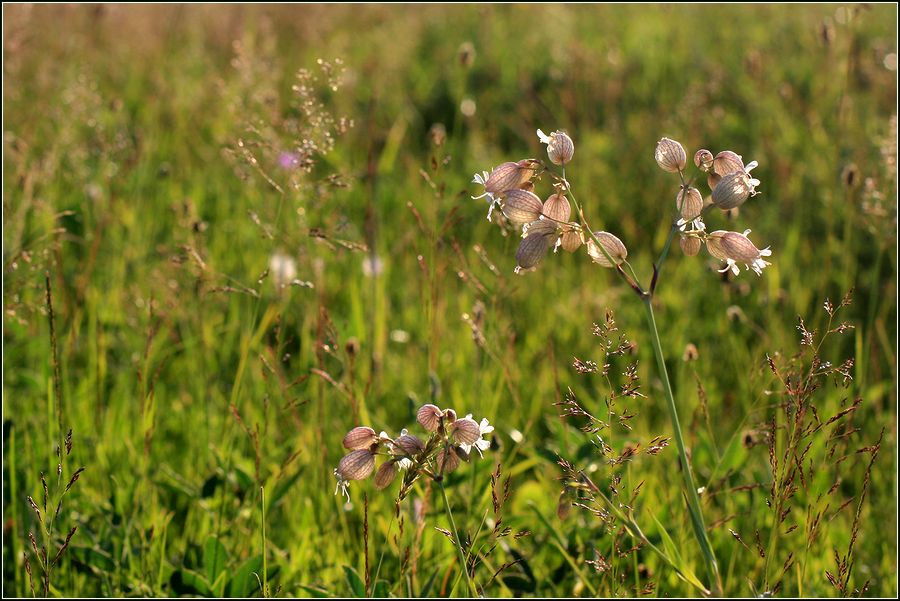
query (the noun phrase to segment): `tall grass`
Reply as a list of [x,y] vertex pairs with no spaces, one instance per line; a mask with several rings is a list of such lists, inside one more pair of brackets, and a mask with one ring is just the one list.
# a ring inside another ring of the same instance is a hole
[[[588,214],[614,216],[620,238],[650,240],[633,251],[633,265],[651,266],[669,231],[659,226],[673,199],[650,154],[660,135],[741,150],[765,185],[730,230],[751,218],[779,259],[750,285],[671,252],[652,310],[665,327],[660,342],[679,407],[707,527],[727,596],[775,591],[813,596],[896,595],[896,7],[889,5],[817,6],[313,6],[4,6],[4,515],[3,582],[8,595],[31,595],[25,558],[40,524],[26,498],[42,499],[41,475],[57,472],[56,448],[71,427],[73,445],[65,466],[87,468],[65,497],[65,529],[54,528],[44,545],[58,550],[71,527],[78,527],[51,573],[51,595],[447,595],[460,592],[460,562],[486,595],[698,594],[651,546],[684,550],[683,564],[703,574],[683,508],[673,446],[606,468],[595,444],[553,406],[572,394],[585,411],[603,420],[606,380],[570,369],[575,357],[603,363],[590,324],[603,324],[608,308],[633,345],[619,360],[632,364],[643,396],[623,400],[631,417],[607,442],[618,451],[673,436],[642,310],[613,276],[569,255],[556,257],[553,272],[513,275],[517,235],[497,236],[472,196],[471,173],[514,156],[539,156],[538,126],[577,131],[578,156],[591,158],[570,180]],[[415,408],[426,402],[470,409],[496,425],[489,462],[473,463],[443,481],[458,535],[448,539],[441,492],[421,481],[395,506],[396,491],[357,487],[349,505],[333,492],[343,433],[360,423],[393,432],[415,420]],[[798,421],[795,379],[809,373],[811,354],[798,356],[798,316],[809,332],[834,329],[821,305],[852,290],[853,300],[839,315],[855,328],[829,337],[817,359],[838,367],[853,356],[848,380],[822,379],[812,402],[822,423],[850,409],[806,440],[812,409]],[[635,511],[606,517],[560,502],[560,497],[588,506],[612,485]],[[270,265],[276,253],[292,258],[296,275],[284,286]],[[575,488],[558,462],[563,458],[587,476]],[[52,356],[46,272],[49,276],[58,362]],[[616,390],[629,376],[615,363],[609,379]],[[28,560],[40,594],[39,561]],[[475,541],[461,560],[457,541]]]

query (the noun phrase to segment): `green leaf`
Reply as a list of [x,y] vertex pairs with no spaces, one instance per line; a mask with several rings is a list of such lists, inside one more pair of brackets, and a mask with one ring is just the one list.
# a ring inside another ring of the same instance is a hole
[[261,554],[248,559],[237,568],[234,573],[226,588],[226,596],[234,598],[238,598],[247,597],[258,588],[258,582],[253,574],[261,572],[263,562]]
[[314,598],[328,598],[332,595],[325,589],[320,587],[309,585],[300,585],[300,588],[310,593],[310,596]]
[[431,575],[422,588],[418,596],[418,597],[422,598],[427,597],[431,591],[439,571],[440,570],[436,568]]
[[214,596],[206,580],[202,575],[187,568],[183,568],[172,573],[169,584],[173,592],[180,596],[185,595],[189,595]]
[[291,476],[278,482],[271,494],[267,496],[267,512],[274,508],[278,502],[282,499],[302,474],[303,470],[301,469]]
[[209,583],[214,583],[218,577],[225,569],[227,558],[227,553],[223,544],[214,536],[210,536],[206,541],[204,546],[203,559],[204,572]]
[[389,597],[389,589],[388,582],[384,580],[378,580],[374,586],[373,597],[378,598],[385,598]]
[[696,587],[701,590],[707,590],[700,580],[684,562],[677,547],[666,530],[656,517],[655,515],[651,514],[660,536],[667,556],[668,561],[675,570],[677,575],[686,582]]
[[366,592],[364,582],[355,569],[349,566],[343,566],[344,573],[352,596],[359,598],[366,597]]

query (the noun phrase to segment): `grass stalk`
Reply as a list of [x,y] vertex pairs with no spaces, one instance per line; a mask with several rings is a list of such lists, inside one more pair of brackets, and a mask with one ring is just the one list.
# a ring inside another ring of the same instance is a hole
[[713,595],[719,597],[722,593],[722,585],[715,556],[707,537],[698,494],[682,433],[676,405],[666,367],[652,306],[652,297],[646,296],[643,300],[649,331],[660,376],[662,380],[670,418],[679,455],[686,499],[694,534],[700,546]]
[[462,548],[462,543],[460,538],[458,532],[446,492],[442,481],[438,481],[438,485],[440,489],[442,496],[446,513],[451,525],[452,531],[454,536],[455,546],[459,555],[460,565],[468,587],[470,596],[475,597],[479,596],[474,584],[468,572],[466,561]]

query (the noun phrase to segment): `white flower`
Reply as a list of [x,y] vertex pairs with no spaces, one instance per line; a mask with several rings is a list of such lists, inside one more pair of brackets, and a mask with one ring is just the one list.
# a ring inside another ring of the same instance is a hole
[[[494,207],[499,204],[499,200],[493,193],[486,190],[484,193],[478,196],[472,196],[471,198],[475,200],[483,198],[487,198],[489,203],[489,208],[487,216],[487,220],[490,221]],[[484,186],[491,175],[486,170],[481,173],[475,173],[472,182]]]
[[340,491],[346,499],[349,504],[350,498],[348,490],[349,485],[349,481],[344,479],[340,474],[336,468],[333,472],[337,480],[336,488],[334,494],[337,495]]
[[269,272],[272,274],[275,285],[279,288],[283,288],[288,285],[296,278],[297,272],[295,259],[281,252],[277,252],[270,257],[269,266]]

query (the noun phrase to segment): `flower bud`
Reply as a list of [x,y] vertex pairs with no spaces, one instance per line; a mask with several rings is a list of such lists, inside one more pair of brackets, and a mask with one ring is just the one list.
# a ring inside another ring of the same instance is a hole
[[723,210],[732,209],[739,206],[744,203],[754,190],[750,180],[750,176],[742,170],[736,171],[722,177],[712,192],[712,201],[719,208]]
[[718,153],[714,159],[713,170],[718,175],[723,177],[731,173],[740,171],[744,171],[744,164],[741,156],[731,151],[726,150]]
[[564,132],[557,131],[551,134],[551,141],[548,147],[548,156],[553,163],[559,165],[564,165],[572,160],[574,153],[574,144],[572,139]]
[[384,489],[392,483],[398,473],[399,469],[394,461],[387,461],[380,466],[376,473],[374,482],[377,489]]
[[560,241],[561,247],[568,252],[574,252],[578,250],[584,242],[580,231],[573,228],[562,234]]
[[512,189],[506,191],[504,195],[504,199],[501,206],[504,214],[510,221],[517,225],[522,225],[537,220],[540,216],[543,208],[543,204],[537,196],[531,192],[519,189]]
[[449,409],[444,410],[445,422],[451,424],[456,421],[457,417],[456,413],[453,409]]
[[[620,264],[627,256],[627,249],[620,239],[614,235],[603,231],[599,231],[594,234],[605,250],[615,262],[615,264]],[[588,253],[595,262],[605,267],[615,267],[602,251],[594,242],[593,238],[589,238],[587,242]]]
[[409,456],[413,457],[420,453],[424,450],[424,445],[420,439],[413,435],[406,434],[397,438],[394,443],[402,452]]
[[572,160],[574,153],[574,144],[571,138],[564,132],[560,131],[556,131],[547,136],[543,131],[539,129],[537,134],[541,142],[548,145],[548,156],[552,163],[559,165],[564,165]]
[[460,464],[460,459],[457,455],[455,450],[452,446],[449,451],[441,450],[437,453],[436,460],[437,468],[439,473],[449,473],[457,469]]
[[686,222],[692,221],[700,217],[704,204],[702,194],[695,188],[691,187],[686,190],[683,188],[679,190],[676,199],[676,206],[680,211],[682,219]]
[[436,406],[432,404],[426,404],[419,409],[417,413],[417,422],[421,425],[429,432],[433,432],[437,430],[440,422],[440,418],[443,417],[443,412]]
[[699,253],[702,243],[699,238],[692,236],[685,236],[680,238],[679,243],[682,250],[686,256],[695,256]]
[[708,186],[710,190],[714,190],[716,186],[721,180],[721,176],[718,175],[711,171],[708,176],[707,181]]
[[527,235],[520,244],[516,252],[517,270],[533,268],[540,262],[549,249],[552,243],[552,237],[540,232],[535,232]]
[[679,142],[666,138],[662,138],[658,143],[655,152],[655,159],[659,166],[665,171],[675,173],[684,169],[686,164],[686,154],[683,147]]
[[544,202],[542,211],[544,215],[556,221],[565,222],[569,220],[571,213],[571,209],[569,201],[565,195],[559,192],[552,195]]
[[349,450],[358,450],[367,449],[379,439],[372,428],[360,426],[352,429],[346,435],[343,440],[343,446]]
[[478,424],[472,418],[463,418],[454,422],[450,430],[453,437],[460,444],[471,445],[481,438],[481,432]]
[[696,152],[694,156],[694,164],[700,169],[705,172],[709,172],[714,163],[714,158],[711,152],[705,149],[701,149]]
[[369,450],[355,450],[342,458],[337,469],[338,475],[344,480],[361,480],[366,478],[373,472],[375,465],[375,457]]

